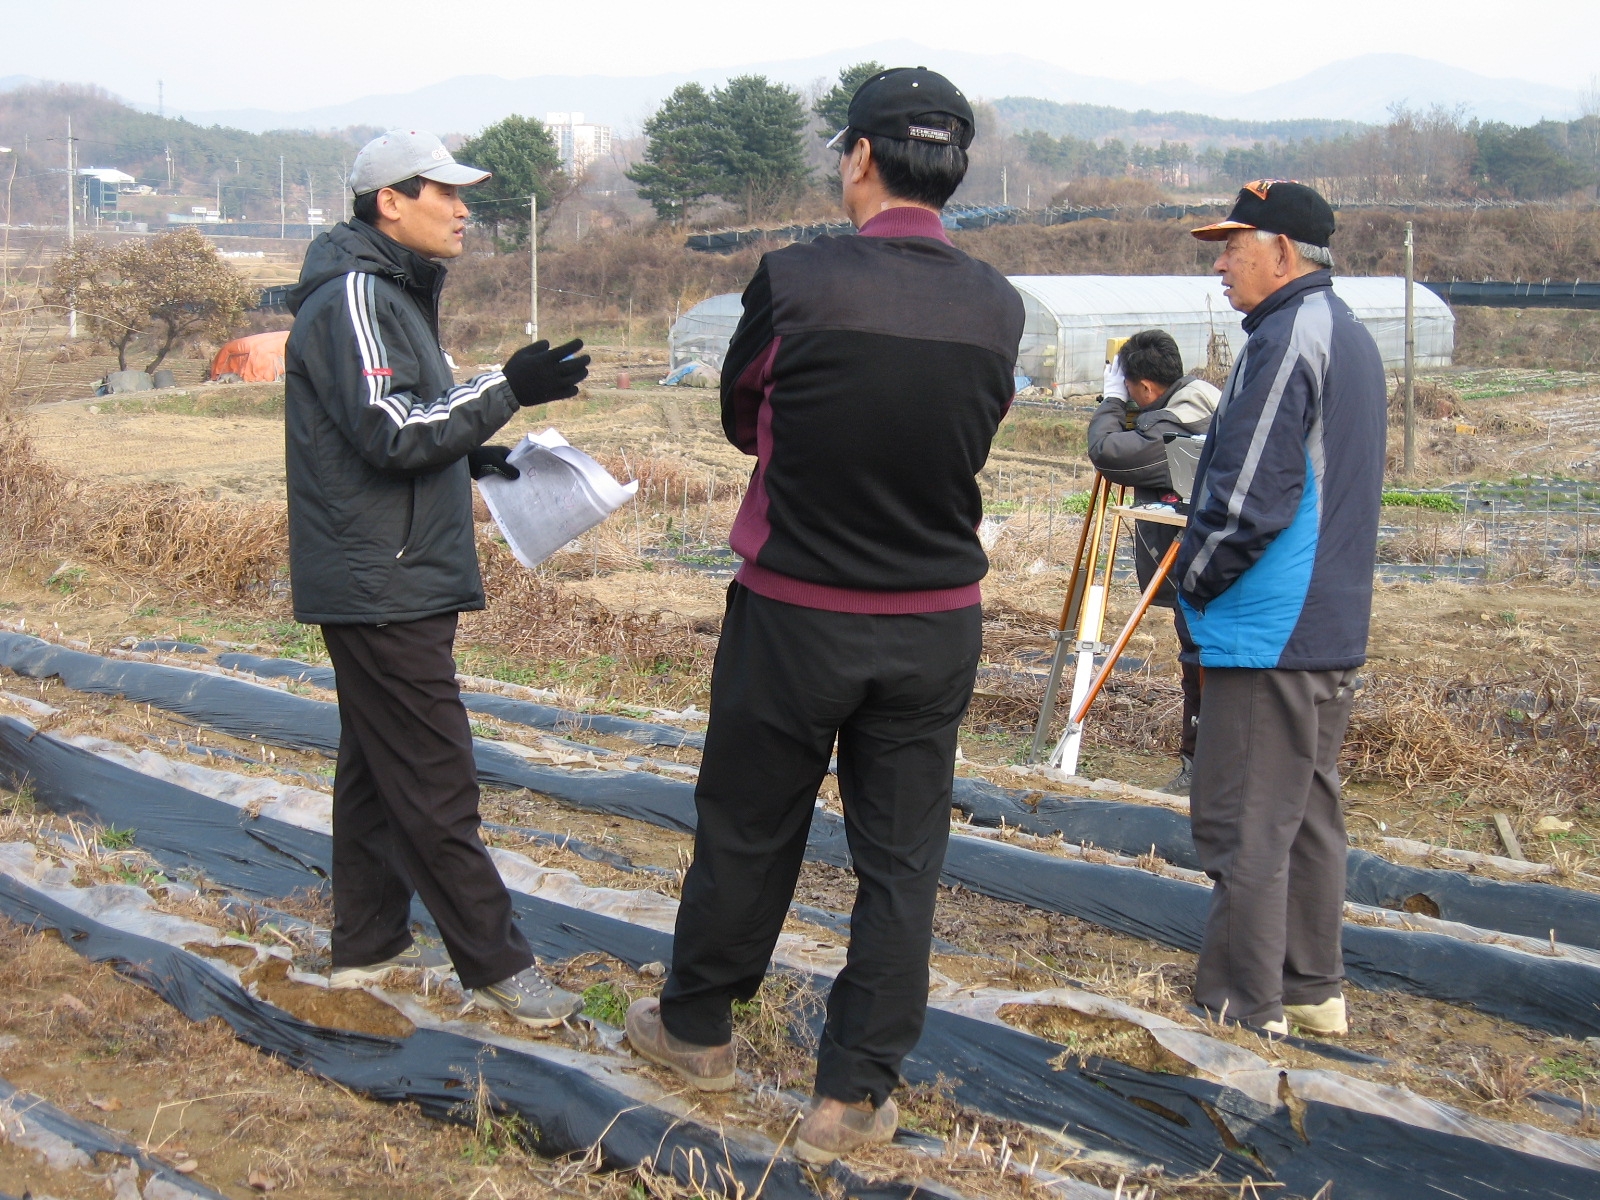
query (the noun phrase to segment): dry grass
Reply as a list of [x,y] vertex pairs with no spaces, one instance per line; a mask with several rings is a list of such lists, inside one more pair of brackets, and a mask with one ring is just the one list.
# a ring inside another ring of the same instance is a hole
[[[485,612],[463,614],[463,639],[506,657],[540,663],[586,664],[592,681],[618,699],[644,699],[664,707],[681,706],[697,696],[703,698],[715,644],[714,631],[700,632],[694,623],[668,613],[618,613],[562,587],[538,572],[521,568],[502,544],[484,539],[479,542],[488,606]],[[632,553],[617,542],[612,552],[619,556]],[[589,556],[581,552],[575,557],[587,568]]]
[[[193,1178],[233,1194],[246,1194],[246,1179],[253,1174],[273,1189],[311,1200],[339,1200],[354,1195],[381,1195],[399,1200],[463,1200],[472,1195],[546,1195],[557,1186],[602,1200],[626,1196],[632,1177],[570,1173],[571,1164],[546,1162],[519,1152],[484,1155],[474,1129],[431,1122],[410,1105],[379,1105],[305,1074],[236,1040],[221,1020],[195,1024],[107,966],[89,964],[54,939],[0,920],[0,1031],[22,1040],[20,1046],[0,1052],[0,1068],[8,1080],[85,1119],[104,1124],[169,1161],[191,1158],[199,1164]],[[52,1173],[31,1178],[36,1195],[64,1188]]]
[[747,478],[745,474],[715,470],[687,460],[656,455],[630,456],[624,451],[598,453],[593,457],[618,479],[639,481],[636,502],[669,510],[678,505],[702,506],[717,501],[742,497]]
[[178,591],[200,597],[236,598],[268,584],[282,573],[287,551],[287,512],[281,503],[248,504],[205,499],[190,490],[172,486],[119,487],[88,483],[49,464],[34,448],[21,421],[9,413],[0,415],[0,506],[8,515],[0,552],[14,566],[25,556],[44,555],[97,564],[118,573],[153,578]]
[[1593,700],[1584,698],[1581,677],[1553,669],[1478,683],[1403,675],[1375,675],[1357,697],[1342,755],[1343,768],[1352,779],[1382,782],[1406,793],[1423,787],[1472,794],[1493,791],[1500,801],[1533,813],[1566,811],[1572,805],[1600,800],[1600,746],[1593,734]]

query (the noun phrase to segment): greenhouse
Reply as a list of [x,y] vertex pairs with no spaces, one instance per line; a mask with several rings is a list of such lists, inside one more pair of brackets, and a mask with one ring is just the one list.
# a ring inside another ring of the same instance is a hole
[[[1204,367],[1214,340],[1218,354],[1237,355],[1245,340],[1241,315],[1229,306],[1216,276],[1011,276],[1023,299],[1026,313],[1017,371],[1034,385],[1072,393],[1099,389],[1107,340],[1151,328],[1163,328],[1175,338],[1188,368]],[[1386,368],[1403,366],[1405,281],[1397,277],[1335,277],[1334,289],[1374,336]],[[738,293],[710,297],[681,316],[672,326],[669,342],[671,366],[697,361],[719,369],[742,310]],[[1420,284],[1414,290],[1417,367],[1449,367],[1453,351],[1454,317],[1447,303]]]
[[742,313],[740,293],[729,293],[711,297],[699,303],[677,318],[668,333],[669,365],[674,368],[693,362],[699,362],[720,371],[730,341]]
[[[1099,390],[1108,340],[1151,328],[1163,328],[1176,339],[1187,368],[1204,367],[1215,334],[1225,341],[1230,362],[1246,342],[1241,315],[1229,306],[1216,276],[1011,276],[1010,280],[1024,298],[1026,317],[1017,371],[1040,387],[1056,387],[1068,392]],[[1335,277],[1334,289],[1375,337],[1386,368],[1404,365],[1405,282],[1399,277]],[[1426,368],[1450,366],[1453,349],[1454,317],[1448,305],[1425,287],[1414,288],[1417,367]]]

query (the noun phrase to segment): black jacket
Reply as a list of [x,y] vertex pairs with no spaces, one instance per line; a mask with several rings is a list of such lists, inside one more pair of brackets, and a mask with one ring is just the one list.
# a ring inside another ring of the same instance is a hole
[[[1206,434],[1221,393],[1214,385],[1188,374],[1174,383],[1154,404],[1129,418],[1124,401],[1115,397],[1105,398],[1092,417],[1087,431],[1088,457],[1099,472],[1111,483],[1133,487],[1135,504],[1160,503],[1172,490],[1165,445],[1167,436]],[[1178,532],[1178,527],[1150,522],[1134,522],[1135,567],[1141,590],[1149,585],[1158,564]],[[1176,592],[1170,576],[1152,602],[1160,607],[1175,608]]]
[[291,581],[295,619],[316,624],[380,624],[484,607],[484,597],[475,550],[470,476],[464,456],[505,424],[518,405],[498,370],[457,386],[438,336],[437,301],[446,270],[358,221],[338,225],[312,242],[289,305],[297,318],[286,351],[286,453]]
[[988,564],[976,532],[983,509],[976,477],[1014,392],[1013,370],[1023,323],[1022,299],[1002,275],[951,246],[935,213],[895,207],[865,223],[857,237],[824,238],[767,253],[743,298],[744,313],[730,345],[722,375],[723,425],[731,443],[758,459],[749,490],[731,532],[731,545],[745,560],[738,579],[760,595],[807,607],[870,613],[931,612],[974,604]]

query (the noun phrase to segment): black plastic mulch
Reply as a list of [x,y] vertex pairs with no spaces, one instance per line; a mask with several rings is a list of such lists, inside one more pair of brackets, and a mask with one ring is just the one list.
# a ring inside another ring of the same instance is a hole
[[[688,1186],[697,1183],[714,1192],[753,1194],[765,1178],[764,1194],[789,1200],[814,1200],[818,1193],[798,1162],[757,1153],[704,1126],[626,1096],[579,1069],[443,1031],[419,1029],[406,1038],[390,1038],[314,1026],[254,997],[198,956],[91,920],[7,876],[0,875],[0,911],[22,925],[59,930],[64,942],[91,961],[108,962],[196,1022],[220,1016],[241,1039],[302,1069],[387,1103],[411,1101],[430,1117],[470,1124],[473,1092],[481,1076],[499,1113],[515,1113],[524,1120],[531,1148],[550,1157],[585,1152],[598,1143],[606,1168],[629,1167],[648,1161]],[[867,1184],[843,1170],[836,1174],[848,1195],[877,1200],[908,1197],[915,1189],[908,1186]]]
[[[1600,969],[1571,959],[1536,956],[1432,933],[1345,924],[1344,953],[1347,977],[1364,988],[1405,992],[1463,1005],[1543,1031],[1576,1037],[1600,1036]],[[1198,950],[1209,896],[1204,888],[1129,868],[1057,857],[983,839],[951,838],[943,879],[985,895],[1088,920],[1109,929],[1191,951]],[[122,695],[178,713],[236,736],[332,754],[338,739],[337,706],[226,677],[145,663],[109,660],[16,634],[0,634],[0,664],[32,677],[57,675],[72,689]],[[646,772],[575,771],[535,765],[499,745],[479,739],[474,747],[481,781],[507,788],[527,788],[580,807],[688,833],[695,823],[692,785]],[[834,865],[849,865],[840,819],[819,811],[813,821],[807,857]],[[984,786],[992,802],[1006,799],[1002,789]]]
[[[30,736],[22,723],[0,717],[0,775],[14,783],[28,779],[37,803],[51,810],[135,830],[135,842],[172,872],[198,874],[225,887],[260,896],[283,896],[319,882],[309,875],[326,873],[332,849],[328,836],[267,818],[248,820],[237,808],[121,766],[41,734]],[[1136,1105],[1108,1103],[1105,1095],[1073,1072],[1056,1072],[1049,1064],[1060,1048],[1025,1034],[949,1014],[930,1014],[930,1025],[950,1024],[950,1041],[979,1056],[971,1072],[957,1073],[921,1048],[905,1070],[909,1081],[932,1083],[941,1076],[958,1080],[955,1097],[980,1111],[1049,1128],[1065,1128],[1095,1147],[1185,1172],[1202,1171],[1221,1153],[1240,1179],[1260,1166],[1231,1153],[1209,1124],[1190,1133]],[[552,961],[599,950],[633,966],[671,960],[671,936],[513,891],[520,926],[538,956]],[[1150,1084],[1176,1103],[1191,1081],[1150,1075]],[[253,868],[247,858],[264,853],[269,865]],[[995,1089],[989,1080],[1011,1079],[1015,1087]]]
[[[1345,1195],[1503,1200],[1509,1197],[1590,1198],[1600,1186],[1599,1173],[1318,1103],[1308,1104],[1299,1137],[1283,1109],[1267,1109],[1235,1091],[1194,1079],[1142,1072],[1106,1059],[1057,1067],[1059,1047],[1014,1030],[931,1009],[923,1038],[903,1069],[911,1084],[952,1081],[955,1101],[996,1116],[1063,1131],[1093,1147],[1184,1173],[1213,1167],[1230,1181],[1270,1173],[1293,1194],[1309,1196],[1329,1180]],[[743,1187],[767,1167],[764,1159],[725,1146],[710,1131],[633,1102],[580,1071],[500,1049],[490,1055],[473,1039],[423,1029],[405,1040],[380,1038],[313,1027],[251,997],[196,956],[86,920],[11,879],[0,877],[0,906],[16,919],[56,926],[79,952],[115,963],[194,1019],[220,1014],[245,1039],[304,1068],[381,1099],[413,1099],[433,1116],[460,1120],[466,1086],[481,1071],[497,1101],[529,1122],[541,1152],[565,1154],[601,1141],[610,1165],[631,1165],[649,1156],[683,1179],[729,1160]],[[7,777],[28,776],[41,803],[109,823],[135,824],[137,842],[162,861],[188,832],[184,862],[229,887],[240,873],[240,850],[273,846],[279,883],[305,884],[308,864],[327,855],[326,836],[263,818],[240,826],[238,809],[112,763],[0,719]],[[669,936],[599,915],[514,893],[520,925],[541,957],[558,960],[597,949],[635,966],[671,958]],[[773,1196],[811,1195],[799,1168],[781,1159],[767,1182]],[[840,1170],[849,1195],[903,1197],[908,1189],[889,1185],[873,1188]],[[235,823],[194,820],[209,810],[226,810]],[[230,847],[196,845],[196,827]]]
[[[1559,942],[1600,950],[1600,895],[1542,883],[1503,882],[1457,871],[1410,867],[1394,863],[1367,851],[1350,849],[1346,897],[1354,902],[1404,911],[1421,912],[1481,928],[1545,939],[1553,929]],[[1200,869],[1186,816],[1170,809],[1110,800],[1065,798],[1042,792],[1001,788],[981,779],[957,778],[953,804],[979,826],[998,827],[1003,824],[1041,835],[1060,833],[1068,840],[1123,854],[1142,855],[1150,852],[1179,867]]]
[[[547,730],[588,729],[598,733],[620,736],[648,745],[704,748],[704,734],[674,727],[611,714],[583,713],[495,694],[463,690],[462,699],[468,709],[514,723]],[[231,652],[217,656],[217,665],[267,678],[284,677],[303,681],[327,690],[336,689],[335,671],[330,667],[316,666],[286,659],[271,659],[246,653]]]
[[11,1114],[60,1138],[93,1157],[102,1153],[120,1156],[132,1160],[144,1171],[184,1194],[202,1200],[227,1200],[222,1194],[185,1176],[159,1160],[150,1157],[136,1145],[126,1141],[108,1128],[78,1119],[34,1095],[17,1089],[4,1079],[0,1079],[0,1102]]

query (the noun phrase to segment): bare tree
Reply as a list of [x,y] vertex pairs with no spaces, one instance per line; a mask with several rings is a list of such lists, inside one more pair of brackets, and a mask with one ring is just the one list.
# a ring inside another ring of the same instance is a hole
[[222,339],[234,326],[252,296],[251,288],[217,256],[215,249],[193,229],[111,246],[86,238],[77,240],[56,262],[46,299],[55,304],[74,303],[95,333],[118,354],[119,369],[126,369],[129,349],[141,337],[156,353],[144,369],[153,372],[175,347],[193,338]]

